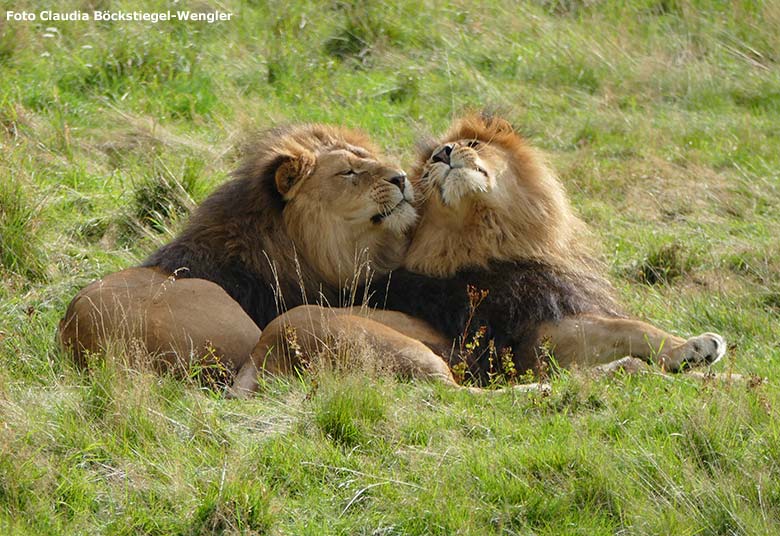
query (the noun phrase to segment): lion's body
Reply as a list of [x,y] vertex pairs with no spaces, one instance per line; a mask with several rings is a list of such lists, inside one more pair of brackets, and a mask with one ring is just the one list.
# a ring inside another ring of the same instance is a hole
[[[156,267],[179,278],[197,278],[214,282],[227,292],[261,328],[278,315],[283,303],[291,307],[303,303],[300,280],[305,283],[304,292],[315,301],[320,290],[326,299],[336,301],[335,289],[323,282],[303,256],[298,256],[299,266],[295,264],[296,248],[281,224],[282,207],[275,203],[276,199],[270,192],[258,200],[247,193],[250,181],[244,177],[228,183],[207,198],[194,215],[192,223],[173,241],[163,246],[146,259],[142,266]],[[259,205],[255,207],[249,206],[253,201]]]
[[[452,352],[444,356],[452,367],[464,361],[472,378],[483,384],[488,380],[488,374],[501,372],[501,363],[489,350],[487,341],[492,341],[498,353],[505,348],[511,349],[514,357],[513,364],[516,370],[522,371],[535,368],[539,326],[549,322],[556,323],[567,317],[584,314],[596,314],[613,317],[621,316],[601,280],[581,274],[576,277],[553,266],[537,261],[493,261],[483,268],[463,268],[446,278],[431,277],[404,270],[394,272],[391,279],[375,294],[373,303],[424,320],[449,339],[469,343],[473,341],[479,329],[483,329],[482,345],[469,352]],[[487,293],[476,308],[471,307],[473,298],[468,293],[468,287]]]
[[[160,268],[179,277],[201,278],[215,282],[234,298],[261,329],[282,311],[309,301],[342,304],[340,293],[361,271],[361,263],[369,260],[377,273],[385,273],[401,264],[407,243],[402,234],[367,232],[362,225],[354,227],[343,223],[340,211],[344,205],[335,193],[332,199],[325,197],[331,187],[332,172],[319,174],[313,171],[301,184],[293,184],[294,192],[280,192],[276,177],[279,167],[273,163],[281,155],[295,155],[294,163],[300,170],[313,165],[324,146],[361,156],[378,154],[363,135],[344,129],[316,125],[279,131],[252,150],[252,155],[235,174],[235,178],[222,186],[202,203],[181,235],[155,252],[144,262],[144,266]],[[377,183],[398,190],[385,180],[402,172],[379,162],[368,162]],[[319,169],[336,166],[341,163],[317,162]],[[381,208],[371,207],[366,221]]]
[[[219,338],[210,326],[242,325],[251,318],[256,330],[239,330],[256,343],[260,329],[285,309],[310,301],[341,304],[343,290],[358,284],[367,264],[379,275],[399,266],[408,243],[408,230],[416,219],[411,188],[399,168],[384,163],[364,135],[342,128],[319,125],[306,125],[270,131],[249,150],[248,157],[232,179],[207,198],[178,237],[152,254],[141,268],[110,275],[82,290],[74,299],[60,326],[60,339],[79,359],[84,350],[97,351],[106,347],[113,338],[128,343],[129,334],[151,351],[190,352],[178,360],[197,361],[201,346],[191,342]],[[235,369],[249,357],[243,335],[239,345],[219,344],[219,357]],[[177,298],[167,304],[170,310],[150,317],[146,305],[151,296],[172,296]],[[150,322],[161,335],[162,345],[148,330],[129,329],[127,323],[142,325]],[[224,336],[235,335],[227,328]],[[129,318],[122,311],[132,311]]]

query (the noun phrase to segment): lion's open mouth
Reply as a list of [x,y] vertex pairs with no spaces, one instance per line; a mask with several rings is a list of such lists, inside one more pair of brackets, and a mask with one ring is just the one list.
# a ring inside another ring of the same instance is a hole
[[400,202],[390,209],[386,211],[378,213],[371,217],[371,223],[378,224],[382,222],[388,217],[398,210],[403,204],[408,202],[404,198]]

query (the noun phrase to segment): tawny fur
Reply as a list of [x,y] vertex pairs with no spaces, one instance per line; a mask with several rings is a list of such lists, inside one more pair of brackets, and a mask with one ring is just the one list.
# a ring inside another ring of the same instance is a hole
[[[550,263],[565,269],[592,271],[593,263],[585,225],[574,213],[562,185],[539,152],[519,137],[505,120],[493,117],[487,118],[477,114],[467,116],[456,123],[439,142],[421,147],[418,163],[410,176],[421,199],[422,216],[405,261],[405,268],[428,275],[445,277],[464,267],[487,267],[488,261],[535,260]],[[445,225],[454,215],[443,215],[443,209],[421,179],[433,149],[438,145],[465,139],[478,140],[491,146],[480,149],[501,151],[510,168],[500,171],[518,180],[503,180],[501,185],[509,188],[493,201],[481,197],[474,197],[468,209],[457,215],[453,226]]]
[[[594,260],[584,224],[574,214],[563,187],[541,157],[501,118],[473,115],[460,120],[442,141],[421,148],[420,162],[412,174],[423,214],[403,268],[375,285],[369,304],[386,309],[369,322],[353,309],[329,310],[301,306],[281,316],[267,329],[232,389],[237,397],[257,390],[259,373],[290,373],[309,352],[298,347],[291,353],[285,338],[289,332],[300,332],[318,342],[334,334],[352,338],[359,335],[373,347],[383,349],[390,369],[411,372],[414,377],[433,378],[455,386],[455,377],[437,373],[448,359],[450,367],[466,363],[466,376],[481,384],[491,380],[496,373],[522,372],[535,364],[535,351],[543,340],[549,340],[563,365],[601,363],[629,353],[645,358],[656,357],[665,366],[676,369],[686,362],[711,362],[722,356],[725,345],[717,334],[705,334],[686,341],[641,322],[622,318],[600,264]],[[511,372],[500,358],[503,350],[511,351]],[[478,332],[482,344],[472,345]]]

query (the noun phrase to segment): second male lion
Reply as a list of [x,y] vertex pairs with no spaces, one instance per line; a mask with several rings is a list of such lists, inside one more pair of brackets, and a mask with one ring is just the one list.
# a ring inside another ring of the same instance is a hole
[[[374,303],[421,318],[449,338],[463,337],[463,343],[473,340],[478,330],[485,330],[483,341],[494,341],[495,350],[488,345],[465,356],[468,370],[477,381],[484,382],[491,373],[503,372],[500,354],[509,350],[516,372],[532,368],[543,344],[563,366],[603,364],[625,356],[653,359],[673,372],[685,365],[712,364],[723,356],[727,347],[722,337],[709,332],[686,340],[641,321],[626,318],[613,295],[612,289],[585,245],[586,226],[573,212],[561,183],[539,155],[503,118],[474,114],[459,120],[442,140],[426,150],[414,180],[424,201],[421,220],[408,251],[404,270],[393,273],[388,291],[379,293]],[[464,355],[451,355],[450,364],[457,365]],[[468,287],[487,295],[469,296]]]

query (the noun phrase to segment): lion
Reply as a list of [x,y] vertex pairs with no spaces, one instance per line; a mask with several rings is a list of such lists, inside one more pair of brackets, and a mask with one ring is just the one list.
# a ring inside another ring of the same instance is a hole
[[[265,370],[285,372],[302,360],[291,353],[283,335],[293,328],[321,341],[329,329],[348,337],[363,333],[370,341],[383,338],[387,328],[398,332],[392,335],[415,339],[416,332],[425,331],[430,342],[419,347],[404,339],[398,370],[422,371],[411,376],[439,379],[453,385],[466,379],[483,386],[499,373],[507,376],[535,368],[540,358],[552,354],[560,366],[607,364],[625,356],[656,362],[669,371],[678,371],[688,365],[711,364],[723,357],[727,346],[720,334],[708,333],[685,339],[624,315],[602,270],[587,244],[587,230],[570,205],[564,187],[540,155],[503,118],[482,114],[471,114],[457,121],[441,141],[425,146],[412,177],[420,202],[420,217],[402,268],[378,284],[369,304],[383,308],[373,325],[350,309],[325,314],[293,311],[275,320],[274,329],[267,330],[233,387],[233,392],[256,390],[252,375]],[[441,374],[436,359],[446,361],[448,371],[461,370],[461,378]]]
[[366,273],[385,274],[401,265],[416,218],[413,189],[404,172],[387,161],[362,132],[315,123],[272,129],[259,138],[233,176],[198,207],[182,232],[172,241],[151,254],[142,264],[104,277],[81,290],[71,302],[59,327],[59,340],[82,367],[88,354],[104,351],[110,343],[136,344],[155,357],[156,366],[181,373],[195,364],[202,366],[218,365],[233,373],[247,360],[265,325],[287,308],[314,301],[343,305],[350,300],[349,289],[357,287]]
[[[508,351],[514,371],[533,369],[539,356],[550,352],[561,366],[604,364],[625,356],[655,361],[668,371],[678,371],[687,365],[712,364],[725,355],[726,341],[718,334],[706,333],[685,340],[639,320],[627,318],[618,303],[613,290],[589,246],[587,228],[573,211],[562,184],[541,156],[503,118],[474,113],[458,121],[440,143],[428,149],[414,177],[425,206],[405,260],[405,270],[394,272],[389,290],[377,297],[375,302],[424,320],[447,337],[461,339],[461,344],[472,341],[480,330],[491,344],[467,357],[467,370],[478,383],[484,383],[491,374],[504,372],[499,354]],[[464,355],[451,355],[450,366],[458,365]],[[469,287],[482,293],[470,296]]]

